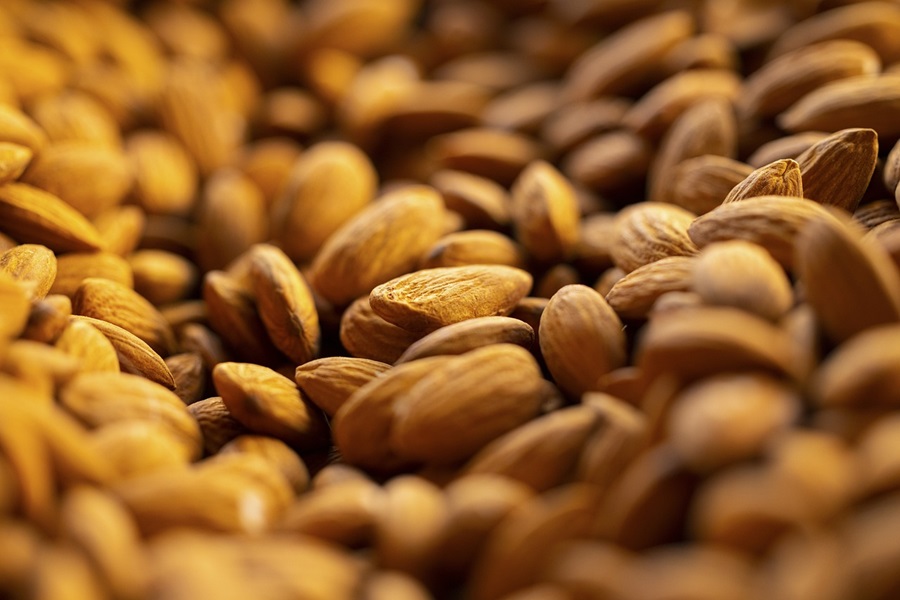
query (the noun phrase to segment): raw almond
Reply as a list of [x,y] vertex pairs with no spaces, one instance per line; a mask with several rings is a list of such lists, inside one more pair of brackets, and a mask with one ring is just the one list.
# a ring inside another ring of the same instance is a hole
[[368,293],[376,286],[412,270],[425,252],[441,235],[440,221],[444,210],[440,196],[431,187],[413,186],[387,194],[349,220],[326,241],[312,263],[310,281],[318,293],[337,306],[343,306]]
[[236,454],[243,454],[262,457],[278,469],[289,483],[294,491],[299,494],[307,490],[310,479],[308,470],[301,457],[291,448],[282,441],[272,437],[252,435],[241,435],[224,445],[220,451],[221,455]]
[[561,164],[562,171],[573,180],[599,192],[612,192],[623,189],[640,181],[646,176],[652,160],[652,147],[643,137],[626,130],[617,130],[603,133],[581,144],[565,156]]
[[58,95],[43,97],[30,109],[35,120],[45,131],[53,143],[72,141],[85,142],[113,149],[119,148],[121,144],[121,134],[118,125],[108,110],[98,100],[83,92],[72,90]]
[[523,134],[484,127],[464,129],[436,136],[429,141],[429,145],[440,166],[445,168],[464,171],[490,179],[504,185],[510,185],[527,165],[537,160],[544,158],[545,150],[538,142]]
[[43,129],[29,117],[15,107],[0,103],[0,141],[20,145],[29,149],[32,154],[38,154],[47,143],[47,136]]
[[592,289],[582,285],[571,285],[563,288],[552,297],[541,315],[539,333],[539,341],[542,355],[554,379],[563,391],[576,398],[580,397],[584,392],[592,390],[600,376],[623,365],[626,359],[625,339],[622,325],[618,317],[603,297]]
[[395,364],[400,364],[430,356],[453,355],[463,354],[481,347],[499,343],[508,343],[530,348],[534,341],[534,332],[528,324],[517,319],[497,316],[499,317],[480,317],[466,320],[443,327],[429,334],[410,345],[398,359]]
[[68,325],[71,314],[71,300],[66,296],[53,294],[33,304],[26,328],[22,333],[22,338],[48,344],[54,344]]
[[0,278],[0,305],[2,309],[0,313],[0,333],[5,338],[11,339],[16,337],[26,328],[31,308],[31,302],[27,291],[10,276],[3,274]]
[[688,256],[696,253],[697,249],[688,234],[688,230],[695,217],[692,213],[674,205],[651,202],[643,202],[627,207],[618,213],[613,235],[612,256],[614,263],[627,273],[639,267],[669,256]]
[[723,200],[722,204],[763,196],[781,196],[804,197],[803,183],[800,165],[792,159],[781,159],[757,169],[734,187]]
[[420,264],[421,268],[451,267],[478,264],[494,264],[520,268],[525,266],[526,256],[523,248],[508,237],[498,232],[487,230],[466,230],[448,234],[439,239],[425,254]]
[[[826,205],[832,205],[840,207],[851,213],[855,210],[869,185],[878,159],[878,135],[871,129],[861,129],[857,128],[839,131],[814,144],[797,157],[803,181],[803,197],[809,198]],[[835,169],[833,165],[842,165],[841,169]]]
[[197,233],[197,261],[203,270],[223,269],[254,245],[265,241],[268,229],[265,201],[261,192],[253,182],[236,170],[223,169],[206,179],[204,191],[199,204],[197,220],[199,229]]
[[171,373],[175,382],[175,392],[187,406],[202,399],[208,373],[205,369],[202,358],[198,353],[186,352],[187,353],[173,354],[166,358],[165,362]]
[[175,303],[188,297],[196,287],[198,279],[197,268],[193,262],[177,254],[163,250],[143,249],[133,253],[127,258],[133,274],[135,291],[156,306]]
[[572,254],[578,238],[579,209],[572,184],[555,168],[543,160],[529,164],[515,181],[511,190],[513,219],[517,238],[531,255],[540,260],[564,260]]
[[92,325],[83,321],[71,321],[56,341],[55,346],[67,354],[79,359],[82,372],[119,372],[119,360],[115,349],[110,341]]
[[305,535],[350,547],[357,547],[371,543],[377,513],[381,508],[383,500],[383,491],[378,485],[366,479],[351,479],[318,489],[299,498],[285,513],[278,526],[279,531]]
[[498,229],[507,225],[510,221],[510,198],[506,189],[489,179],[461,171],[447,170],[440,170],[431,177],[430,184],[442,195],[446,208],[462,215],[468,226],[474,228]]
[[251,431],[276,437],[296,447],[307,448],[321,448],[328,430],[323,417],[301,394],[293,381],[263,366],[244,363],[219,363],[213,370],[213,379],[216,387],[230,413]]
[[0,187],[0,220],[3,224],[3,230],[21,242],[42,244],[55,251],[87,251],[103,249],[104,242],[96,229],[83,215],[56,196],[32,186],[22,183],[8,183]]
[[747,163],[756,169],[778,160],[789,158],[795,159],[811,146],[828,137],[829,133],[810,131],[781,137],[760,145],[747,159]]
[[657,299],[664,294],[673,291],[683,291],[691,289],[695,259],[691,257],[674,256],[664,258],[640,267],[629,273],[615,283],[606,295],[606,299],[611,308],[622,318],[629,319],[645,318]]
[[375,313],[390,322],[409,331],[426,332],[454,323],[477,317],[500,315],[508,315],[528,292],[532,283],[532,278],[527,272],[510,267],[490,265],[468,266],[421,270],[392,280],[377,287],[370,293],[369,302]]
[[672,169],[671,191],[669,197],[670,202],[698,215],[705,214],[721,204],[730,191],[752,173],[753,169],[747,164],[729,158],[712,155],[706,155],[685,160]]
[[49,292],[54,282],[57,272],[57,260],[53,252],[44,246],[35,244],[22,244],[0,254],[0,269],[20,284],[27,291],[32,302],[42,300]]
[[161,132],[146,130],[133,133],[126,140],[125,153],[130,162],[134,178],[134,193],[139,203],[148,213],[177,214],[187,214],[193,206],[197,190],[198,178],[195,164],[183,147],[174,137]]
[[310,361],[297,367],[295,377],[297,385],[308,398],[332,418],[337,411],[350,397],[358,389],[389,369],[389,364],[367,359],[335,356]]
[[18,179],[30,162],[33,156],[33,151],[27,147],[19,144],[8,142],[0,142],[0,185]]
[[192,403],[188,408],[189,412],[197,422],[201,432],[205,454],[210,455],[215,455],[228,443],[239,436],[249,434],[249,430],[233,416],[221,397],[215,396]]
[[362,297],[353,302],[344,312],[341,318],[339,336],[343,346],[352,357],[369,359],[389,364],[394,363],[410,345],[420,338],[421,334],[408,331],[383,319],[371,308],[368,297]]
[[129,263],[118,255],[108,252],[91,252],[87,253],[75,252],[61,255],[57,259],[57,274],[50,289],[50,293],[64,295],[72,298],[84,280],[88,278],[101,278],[129,288],[133,287],[133,273]]

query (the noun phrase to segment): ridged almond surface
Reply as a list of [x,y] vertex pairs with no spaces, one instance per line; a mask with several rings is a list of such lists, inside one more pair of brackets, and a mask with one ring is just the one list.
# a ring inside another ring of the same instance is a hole
[[411,344],[394,364],[399,364],[431,356],[452,355],[459,355],[488,345],[502,343],[518,345],[529,349],[534,341],[534,333],[530,325],[518,319],[497,316],[495,317],[477,317],[442,327]]
[[826,84],[848,77],[877,74],[881,68],[881,59],[875,51],[867,44],[845,39],[838,39],[803,46],[782,55],[766,63],[747,78],[737,102],[739,108],[744,114],[759,117],[771,117],[781,112],[808,93]]
[[0,254],[0,270],[6,273],[21,285],[28,293],[33,302],[41,300],[49,293],[57,274],[57,259],[53,252],[44,246],[35,244],[21,244]]
[[882,138],[894,139],[900,135],[900,125],[894,117],[900,108],[900,74],[884,74],[877,77],[853,77],[820,87],[805,96],[779,115],[776,120],[779,126],[791,132],[798,132],[810,130],[835,131],[847,128],[860,127],[874,129]]
[[132,289],[109,280],[91,277],[82,281],[72,298],[74,314],[102,320],[125,329],[149,345],[154,351],[162,356],[172,353],[175,347],[175,338],[174,333],[166,320],[154,306]]
[[777,196],[764,196],[720,206],[695,220],[688,229],[689,238],[701,248],[715,242],[736,239],[748,241],[763,247],[781,264],[789,269],[794,266],[794,246],[799,232],[812,220],[818,218],[833,219],[832,215],[817,202],[800,198]]
[[450,324],[477,317],[508,315],[531,288],[532,278],[527,272],[510,267],[491,265],[476,265],[423,270],[399,277],[376,287],[370,294],[369,301],[373,311],[386,320],[409,331],[420,332],[431,331]]
[[249,249],[249,273],[253,286],[258,312],[271,340],[277,348],[297,364],[304,363],[318,356],[321,340],[321,335],[318,315],[312,293],[300,272],[283,251],[271,245],[261,244]]
[[612,370],[624,365],[626,358],[625,338],[621,321],[603,297],[591,288],[583,285],[570,285],[561,289],[552,297],[541,315],[539,331],[539,342],[542,355],[557,385],[568,394],[577,398],[594,387],[599,377]]
[[379,376],[390,368],[389,364],[368,359],[336,356],[317,359],[298,366],[295,373],[295,381],[305,395],[328,415],[332,417],[357,389]]
[[423,185],[398,190],[382,197],[348,221],[325,242],[313,261],[310,276],[311,284],[326,299],[338,306],[343,306],[368,293],[377,285],[411,271],[428,248],[438,240],[442,233],[441,221],[444,210],[442,200],[435,190]]
[[327,238],[367,205],[376,195],[377,175],[368,157],[353,145],[343,142],[322,142],[305,151],[295,164],[280,196],[272,210],[276,238],[287,255],[300,263],[312,259]]
[[579,208],[572,184],[554,167],[545,161],[537,161],[526,167],[513,184],[511,191],[513,220],[517,239],[530,254],[539,260],[552,261],[564,260],[571,256],[578,239]]
[[803,197],[809,198],[825,205],[834,205],[852,213],[857,207],[868,187],[878,161],[878,135],[871,129],[854,128],[839,131],[814,144],[797,157],[803,181]]
[[397,399],[393,407],[394,419],[390,434],[390,446],[401,458],[433,464],[454,464],[468,458],[489,442],[535,417],[539,413],[545,384],[536,361],[528,351],[518,346],[506,344],[496,344],[448,359],[437,366]]
[[740,201],[746,198],[753,198],[763,196],[779,196],[804,197],[803,183],[800,165],[795,161],[789,158],[776,161],[759,168],[754,171],[732,189],[723,200],[722,204]]
[[220,363],[213,369],[213,380],[218,391],[231,414],[251,431],[275,437],[295,447],[311,449],[321,447],[327,439],[327,426],[321,413],[305,399],[293,381],[266,367],[247,363]]
[[122,202],[133,184],[131,166],[122,151],[82,142],[65,142],[54,144],[43,150],[31,164],[21,180],[55,195],[87,217],[91,217]]
[[627,207],[618,213],[613,233],[612,256],[614,263],[626,273],[665,257],[672,256],[688,256],[696,253],[697,249],[688,234],[688,229],[695,218],[693,214],[677,206],[663,203],[649,202],[643,202]]
[[794,299],[791,284],[783,269],[766,250],[759,246],[742,240],[714,243],[702,249],[694,264],[692,290],[699,294],[705,304],[716,306],[733,306],[773,321],[780,319],[792,306]]
[[862,233],[854,225],[833,220],[818,219],[809,223],[800,231],[795,249],[797,274],[803,283],[807,300],[817,314],[828,337],[835,342],[841,342],[871,327],[893,323],[900,320],[900,274],[882,247],[862,237]]
[[638,268],[617,281],[606,295],[606,299],[610,306],[621,318],[630,319],[646,318],[656,300],[666,292],[690,290],[693,278],[693,270],[696,258],[675,256],[661,259]]
[[71,319],[77,321],[84,321],[96,327],[112,344],[116,351],[119,361],[120,369],[127,373],[139,374],[151,381],[158,383],[170,389],[174,389],[175,382],[170,371],[162,358],[149,346],[139,338],[123,328],[103,320],[84,316],[77,316],[73,315]]
[[42,244],[57,252],[98,250],[103,248],[104,242],[97,230],[83,215],[58,197],[32,186],[22,183],[8,183],[0,187],[0,221],[3,231],[21,242]]

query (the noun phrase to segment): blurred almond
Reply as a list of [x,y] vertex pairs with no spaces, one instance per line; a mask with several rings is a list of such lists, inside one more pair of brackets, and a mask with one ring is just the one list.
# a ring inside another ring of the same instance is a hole
[[724,157],[712,155],[704,155],[682,161],[672,171],[671,176],[669,201],[698,215],[705,214],[721,204],[731,190],[752,174],[753,169],[747,164]]
[[141,207],[149,213],[176,214],[187,214],[193,207],[197,191],[198,177],[194,162],[179,142],[171,136],[164,133],[150,130],[144,130],[133,133],[126,139],[125,152],[134,175],[134,193]]
[[540,260],[563,260],[571,256],[578,239],[579,210],[575,194],[570,182],[549,163],[540,161],[530,164],[517,178],[511,190],[513,219],[517,238],[531,255]]
[[55,251],[89,251],[103,248],[104,243],[97,230],[82,214],[55,195],[23,183],[8,183],[0,187],[0,219],[3,223],[3,231],[14,237],[20,242],[43,244]]
[[55,143],[64,142],[83,142],[101,146],[111,149],[118,149],[121,144],[121,135],[118,125],[108,110],[99,102],[87,94],[72,90],[58,95],[43,97],[31,109],[34,119],[44,130],[51,141]]
[[71,321],[56,341],[55,346],[66,353],[80,360],[81,370],[85,372],[119,372],[119,359],[111,342],[91,324],[81,321]]
[[27,147],[16,143],[6,142],[0,142],[0,184],[16,180],[21,176],[25,169],[31,161],[33,156],[33,151]]
[[226,169],[218,171],[206,180],[204,192],[198,208],[197,222],[199,227],[197,243],[197,261],[202,270],[222,269],[255,244],[265,241],[268,229],[265,202],[261,192],[253,182],[236,170]]
[[127,258],[134,277],[134,290],[156,306],[173,303],[187,298],[196,287],[198,277],[196,266],[190,261],[172,252],[148,249],[135,251]]
[[440,192],[447,208],[462,215],[469,227],[476,228],[498,229],[510,223],[510,201],[508,193],[503,187],[489,179],[461,171],[447,170],[440,170],[433,175],[429,183]]
[[101,278],[129,288],[133,287],[133,274],[129,263],[119,256],[108,252],[79,252],[63,254],[57,260],[57,273],[49,293],[73,297],[83,281],[88,278]]
[[422,268],[452,267],[480,264],[493,264],[521,268],[525,265],[525,253],[522,247],[505,235],[493,231],[472,229],[448,234],[439,239],[425,254],[420,264]]

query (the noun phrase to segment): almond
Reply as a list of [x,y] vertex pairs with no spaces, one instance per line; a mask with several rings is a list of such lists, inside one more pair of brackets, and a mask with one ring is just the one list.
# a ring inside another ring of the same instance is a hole
[[758,168],[733,188],[723,200],[722,204],[734,202],[749,198],[764,196],[781,196],[804,197],[803,183],[800,164],[792,159],[782,159]]
[[[838,206],[852,213],[856,209],[868,186],[874,172],[878,155],[878,136],[872,129],[856,129],[841,130],[814,144],[797,157],[803,181],[803,196],[824,204]],[[836,169],[833,165],[842,165],[842,169]]]
[[207,375],[202,358],[198,353],[192,352],[173,354],[166,358],[165,362],[171,373],[175,382],[175,392],[185,404],[189,405],[201,399],[206,383]]
[[747,159],[747,163],[756,169],[778,160],[789,158],[795,159],[811,146],[828,137],[828,133],[813,131],[781,137],[760,145]]
[[28,148],[33,155],[39,153],[47,143],[47,136],[44,130],[29,117],[15,107],[0,103],[0,141],[19,145]]
[[175,253],[162,250],[145,249],[134,252],[127,258],[133,274],[135,291],[156,306],[174,303],[187,298],[196,288],[198,278],[197,269],[193,262]]
[[613,236],[612,257],[616,265],[627,273],[639,267],[669,256],[688,256],[697,253],[696,247],[688,236],[688,228],[694,220],[693,214],[679,207],[663,203],[643,202],[627,207],[618,213]]
[[33,244],[21,244],[0,254],[0,270],[7,274],[26,290],[32,302],[42,300],[49,292],[54,282],[57,272],[57,260],[53,252],[44,246]]
[[445,168],[464,171],[493,180],[503,185],[510,185],[527,165],[544,157],[544,148],[532,139],[519,133],[487,128],[470,128],[436,136],[428,142],[440,166]]
[[110,341],[91,324],[81,321],[71,321],[56,341],[55,346],[67,354],[80,360],[80,367],[83,372],[119,372],[119,360],[115,349]]
[[310,361],[297,367],[295,377],[297,385],[308,398],[328,415],[332,418],[338,410],[350,397],[355,391],[389,369],[390,365],[369,359],[334,356]]
[[429,463],[451,464],[464,460],[492,440],[536,416],[540,407],[544,388],[539,369],[531,354],[517,345],[496,344],[445,360],[398,398],[393,407],[394,418],[390,434],[390,446],[401,458]]
[[253,182],[236,170],[223,169],[206,179],[203,195],[198,208],[197,261],[203,270],[223,269],[255,244],[265,242],[268,228],[265,201],[261,192]]
[[297,447],[306,448],[321,448],[327,434],[327,427],[321,414],[303,397],[293,381],[263,366],[244,363],[219,363],[213,370],[213,379],[216,387],[230,413],[251,431],[275,437]]
[[118,255],[107,252],[92,252],[86,253],[76,252],[61,255],[57,259],[57,274],[50,289],[50,293],[73,297],[84,280],[90,278],[101,278],[129,288],[133,287],[133,273],[129,263]]
[[420,338],[421,334],[408,331],[383,319],[371,307],[367,296],[358,299],[345,310],[341,318],[339,335],[343,346],[352,357],[368,359],[390,364],[394,363],[410,345]]
[[400,364],[431,356],[458,355],[492,344],[505,343],[518,345],[529,349],[534,341],[534,332],[529,325],[517,319],[505,317],[478,317],[445,326],[427,335],[410,345],[398,359],[395,364]]
[[443,213],[443,205],[439,195],[431,187],[415,186],[389,193],[348,221],[325,242],[312,264],[310,279],[313,286],[325,299],[338,306],[346,305],[355,299],[368,293],[376,286],[412,270],[422,255],[441,235],[440,218]]
[[468,226],[474,228],[498,229],[507,225],[510,221],[510,199],[507,190],[489,179],[461,171],[447,170],[440,170],[433,175],[429,183],[442,195],[446,208],[462,215]]
[[591,434],[584,445],[576,467],[575,479],[591,484],[602,490],[607,490],[611,487],[628,464],[643,449],[648,437],[648,428],[647,419],[643,413],[621,400],[606,393],[590,392],[583,396],[582,403],[590,408],[595,414],[595,425]]
[[562,171],[573,180],[599,192],[613,192],[641,181],[646,175],[650,166],[652,157],[652,147],[643,137],[626,130],[617,130],[603,133],[581,144],[565,156],[561,164]]
[[197,422],[202,435],[204,451],[206,455],[215,455],[228,443],[239,436],[248,434],[249,430],[233,416],[221,397],[211,397],[190,404],[188,410]]
[[468,266],[421,270],[392,280],[377,287],[370,294],[369,301],[374,311],[384,319],[407,330],[417,332],[428,332],[443,326],[477,317],[509,314],[528,292],[531,286],[531,276],[524,271],[510,267],[490,265]]
[[421,268],[451,267],[480,264],[494,264],[520,268],[525,266],[526,256],[523,248],[508,237],[498,232],[486,230],[466,230],[448,234],[439,239],[425,254],[420,264]]
[[309,536],[350,547],[360,546],[370,543],[374,534],[374,526],[377,514],[383,504],[383,490],[378,486],[365,478],[340,482],[304,495],[288,509],[277,528],[281,531]]
[[667,292],[689,290],[692,284],[695,259],[691,257],[674,256],[664,258],[638,268],[627,274],[616,282],[605,296],[610,306],[621,318],[632,319],[645,319],[657,299]]
[[[32,305],[26,328],[21,334],[22,338],[48,344],[54,344],[68,325],[71,314],[71,302],[67,296],[52,294]],[[8,306],[4,310],[10,310]]]
[[261,457],[268,461],[279,470],[291,486],[295,493],[301,493],[307,490],[310,478],[308,470],[301,457],[292,449],[282,441],[268,436],[240,435],[224,445],[220,451],[221,455],[238,454],[243,454]]
[[196,167],[193,161],[184,148],[174,137],[161,132],[146,130],[133,133],[126,140],[125,153],[130,162],[134,178],[134,193],[141,207],[151,214],[187,214],[194,205],[198,185]]
[[669,201],[674,204],[698,215],[705,214],[721,204],[730,191],[752,173],[753,169],[747,164],[724,157],[708,155],[684,160],[673,169],[671,175]]
[[[118,124],[108,110],[98,100],[83,92],[71,90],[58,95],[42,97],[30,110],[35,120],[44,130],[54,143],[72,141],[89,143],[107,148],[116,149],[121,146],[121,135]],[[70,19],[75,15],[67,15]]]
[[23,183],[8,183],[0,187],[0,219],[3,223],[3,230],[21,242],[43,244],[55,251],[87,251],[100,249],[105,245],[95,227],[76,210],[67,204],[57,196]]
[[8,142],[0,142],[0,184],[8,183],[19,178],[32,159],[33,155],[33,151],[27,147],[19,144]]
[[518,240],[530,254],[539,260],[564,260],[572,254],[578,238],[579,209],[572,185],[556,168],[544,161],[537,161],[527,166],[514,183],[511,191],[513,220]]
[[571,285],[563,288],[552,297],[541,315],[539,333],[539,341],[542,355],[554,379],[563,391],[576,398],[593,388],[600,376],[624,364],[626,357],[625,339],[622,325],[618,317],[602,296],[587,286]]

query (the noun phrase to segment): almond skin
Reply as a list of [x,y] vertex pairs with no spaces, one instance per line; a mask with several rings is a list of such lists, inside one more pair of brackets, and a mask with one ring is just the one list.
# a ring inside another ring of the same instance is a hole
[[791,159],[782,159],[759,168],[754,171],[732,189],[721,203],[724,204],[761,196],[781,196],[804,197],[803,183],[801,169],[799,163]]
[[22,183],[8,183],[0,187],[0,218],[5,232],[13,236],[20,242],[42,244],[55,251],[86,251],[103,249],[104,242],[96,229],[83,215],[56,196],[32,186]]
[[53,252],[44,246],[33,244],[21,244],[0,254],[0,270],[8,274],[28,291],[30,299],[34,302],[41,300],[48,294],[56,278],[57,270],[57,259]]
[[803,197],[809,198],[825,205],[837,206],[851,213],[855,211],[871,180],[878,160],[878,136],[874,130],[857,128],[841,130],[814,144],[797,157],[803,182]]
[[337,411],[355,391],[390,368],[389,364],[367,359],[335,356],[323,358],[311,361],[297,367],[294,380],[305,395],[328,415],[333,417]]
[[643,202],[627,207],[618,213],[613,234],[612,257],[616,265],[627,273],[639,267],[668,256],[690,256],[698,251],[688,235],[688,229],[696,216],[686,210],[670,204],[650,202]]
[[409,331],[418,332],[431,331],[443,326],[477,317],[508,315],[531,288],[532,278],[527,272],[509,267],[493,265],[475,265],[421,270],[390,281],[375,288],[370,295],[369,300],[373,310],[384,319]]
[[534,332],[528,324],[514,318],[495,316],[497,317],[477,317],[442,327],[411,344],[395,364],[400,364],[426,357],[444,355],[459,355],[487,345],[502,343],[515,344],[529,349],[534,341]]
[[572,253],[578,239],[579,210],[574,190],[571,184],[555,167],[544,161],[538,161],[531,164],[522,172],[513,185],[511,193],[513,217],[517,239],[530,254],[539,260],[552,261],[566,260]]
[[664,258],[636,269],[617,281],[606,295],[607,302],[621,318],[632,319],[646,318],[656,300],[665,293],[690,289],[693,277],[693,270],[696,258],[675,256]]
[[606,373],[624,365],[626,357],[625,339],[621,321],[603,297],[592,289],[583,285],[569,285],[558,291],[550,300],[540,318],[539,341],[542,355],[557,384],[563,391],[576,398],[593,389],[598,379]]

